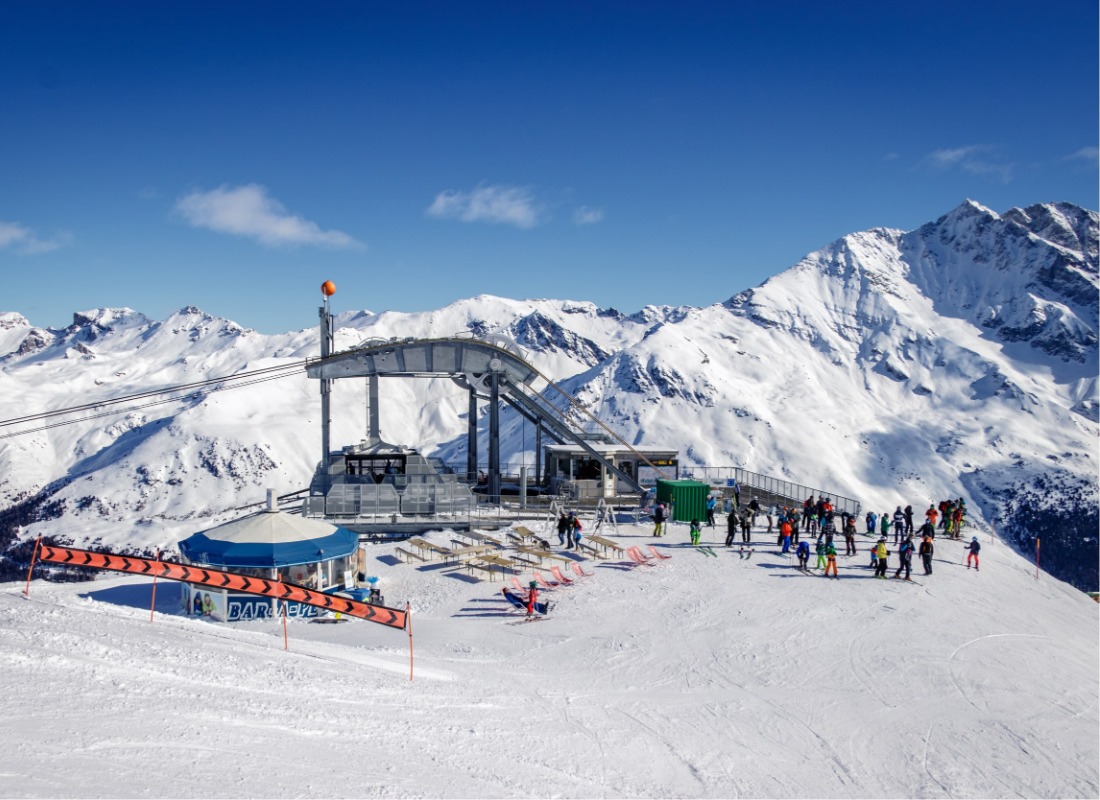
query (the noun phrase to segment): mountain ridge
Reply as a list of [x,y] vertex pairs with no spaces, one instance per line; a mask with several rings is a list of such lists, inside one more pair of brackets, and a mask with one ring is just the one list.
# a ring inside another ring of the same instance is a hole
[[[853,496],[878,511],[970,493],[975,524],[994,526],[1025,552],[1043,534],[1045,564],[1082,588],[1097,588],[1095,506],[1097,463],[1097,213],[1068,204],[1039,204],[998,214],[972,200],[911,232],[878,227],[842,237],[757,286],[705,307],[649,306],[632,315],[574,300],[515,300],[480,294],[427,313],[346,311],[337,315],[337,349],[374,338],[504,334],[515,340],[542,371],[630,442],[681,448],[684,464],[736,466]],[[287,490],[304,487],[318,458],[318,386],[302,377],[281,380],[279,392],[247,388],[0,441],[0,504],[60,503],[65,511],[52,519],[31,519],[20,533],[56,533],[77,523],[106,540],[171,546],[198,521],[259,499],[268,484]],[[62,330],[36,328],[16,312],[0,313],[0,385],[26,409],[61,408],[137,390],[147,391],[315,356],[319,349],[316,329],[266,336],[186,305],[161,323],[126,308],[74,313],[74,324]],[[382,433],[391,441],[417,444],[450,462],[464,461],[466,398],[450,381],[383,382]],[[357,442],[363,432],[362,388],[337,383],[333,443]],[[532,460],[533,437],[514,413],[502,412],[501,455],[507,465]],[[1063,514],[1050,492],[1059,485],[1074,502]],[[1035,529],[1038,510],[1063,534]],[[1047,548],[1048,539],[1065,538],[1062,557]]]

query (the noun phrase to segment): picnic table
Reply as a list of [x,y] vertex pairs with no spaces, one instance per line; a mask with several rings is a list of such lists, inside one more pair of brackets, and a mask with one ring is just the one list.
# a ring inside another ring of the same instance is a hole
[[429,553],[434,560],[436,554],[443,556],[445,560],[450,558],[452,554],[452,550],[435,544],[419,537],[414,537],[407,540],[408,545],[415,547],[423,559],[425,552]]
[[482,555],[466,563],[468,566],[476,568],[486,564],[492,581],[494,573],[494,568],[500,568],[502,579],[505,571],[509,569],[516,569],[516,562],[511,559],[493,555]]
[[599,546],[605,555],[609,550],[621,556],[625,552],[625,548],[613,541],[597,535],[586,535],[584,539]]
[[500,540],[489,535],[475,531],[468,531],[460,534],[480,544],[490,544],[498,548],[503,548],[504,546]]
[[521,553],[532,556],[538,559],[540,567],[544,559],[557,560],[567,563],[571,562],[573,559],[553,553],[549,551],[533,547],[517,547],[516,550]]

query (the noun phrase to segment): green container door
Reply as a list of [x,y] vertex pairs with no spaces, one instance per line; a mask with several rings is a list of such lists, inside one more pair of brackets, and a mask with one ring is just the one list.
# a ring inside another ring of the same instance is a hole
[[657,479],[656,494],[657,501],[672,507],[672,513],[669,518],[675,521],[688,522],[694,519],[704,522],[706,518],[706,498],[711,490],[710,484],[689,480],[669,480]]

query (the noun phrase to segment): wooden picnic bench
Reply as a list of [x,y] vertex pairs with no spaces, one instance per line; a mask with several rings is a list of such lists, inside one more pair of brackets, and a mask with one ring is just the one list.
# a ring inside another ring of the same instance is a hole
[[600,547],[605,555],[608,551],[614,552],[618,555],[625,553],[625,548],[613,541],[597,535],[589,535],[584,538]]
[[422,556],[400,547],[396,547],[395,551],[399,558],[411,564],[411,560],[414,559],[423,562],[427,560]]
[[597,548],[590,545],[582,541],[577,546],[579,551],[589,554],[594,558],[598,558],[602,557]]
[[574,560],[564,556],[556,554],[550,551],[531,547],[519,547],[518,551],[538,558],[541,565],[543,559],[557,560],[567,563]]
[[463,534],[459,534],[469,538],[480,544],[489,544],[502,549],[504,546],[500,540],[489,535],[475,531],[469,531]]
[[418,537],[408,539],[406,542],[416,548],[422,554],[426,551],[432,554],[434,560],[435,555],[442,555],[446,561],[453,555],[452,550],[434,544]]

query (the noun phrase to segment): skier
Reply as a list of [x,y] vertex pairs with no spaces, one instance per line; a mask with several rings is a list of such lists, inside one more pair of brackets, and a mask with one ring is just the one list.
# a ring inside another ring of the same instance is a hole
[[799,562],[799,569],[803,571],[808,571],[808,560],[810,553],[809,545],[807,541],[803,540],[797,546],[796,552]]
[[914,523],[913,521],[914,511],[911,505],[907,505],[904,510],[905,526],[905,535],[911,535],[914,530]]
[[857,551],[855,540],[856,530],[856,526],[855,517],[853,516],[848,518],[847,523],[843,531],[845,539],[846,551],[846,555],[856,555]]
[[729,512],[727,519],[727,536],[725,542],[725,547],[731,547],[734,540],[739,526],[739,522],[736,509],[734,509]]
[[569,550],[576,550],[582,537],[583,526],[579,518],[574,514],[571,511],[569,516],[570,522],[570,527],[568,532],[569,546]]
[[889,535],[890,525],[890,518],[888,512],[883,512],[880,518],[880,536],[884,538]]
[[781,539],[782,543],[782,553],[789,553],[791,544],[791,526],[790,522],[784,519],[780,526]]
[[653,513],[653,517],[655,525],[653,536],[656,537],[660,537],[663,533],[663,527],[665,519],[665,508],[662,503],[658,503]]
[[881,579],[886,579],[887,559],[889,553],[886,542],[886,537],[881,537],[875,547],[875,553],[877,561],[875,577]]
[[741,525],[742,539],[742,543],[751,543],[751,538],[752,518],[750,509],[746,506],[739,511]]
[[565,546],[566,535],[570,525],[569,519],[564,510],[560,512],[557,524],[557,530],[560,546]]
[[705,504],[707,523],[706,523],[708,527],[715,527],[715,509],[717,501],[713,494],[709,494],[706,499]]
[[930,504],[928,509],[925,513],[926,518],[934,528],[936,524],[939,513],[934,504]]
[[816,539],[815,552],[817,556],[816,568],[821,569],[826,566],[826,547],[823,538],[819,537]]
[[767,508],[766,517],[768,525],[767,532],[771,533],[773,529],[773,521],[777,514],[777,509],[774,503]]
[[699,520],[695,519],[690,520],[689,534],[692,546],[698,546],[701,534],[701,526]]
[[832,571],[834,578],[838,578],[836,563],[836,556],[837,552],[835,546],[830,542],[826,547],[826,553],[827,563],[824,575],[828,577],[830,570]]
[[932,575],[932,557],[934,552],[933,537],[926,534],[920,546],[919,553],[922,559],[925,575]]
[[900,578],[902,571],[905,571],[905,580],[910,580],[911,568],[911,560],[914,547],[911,536],[908,536],[899,547],[899,566],[893,577]]
[[971,543],[965,548],[968,550],[967,561],[967,568],[970,569],[971,560],[974,560],[974,567],[976,571],[979,569],[979,557],[980,545],[976,536],[973,536]]
[[894,544],[897,545],[905,531],[905,515],[900,506],[898,506],[893,517]]
[[874,511],[869,511],[865,517],[866,525],[866,533],[873,536],[875,532],[878,519],[878,515]]

